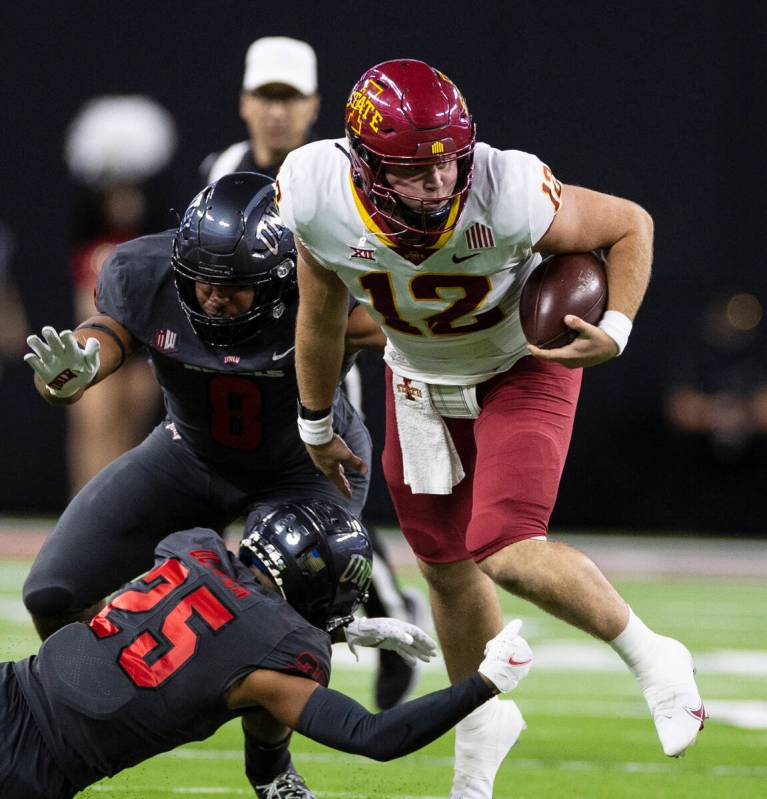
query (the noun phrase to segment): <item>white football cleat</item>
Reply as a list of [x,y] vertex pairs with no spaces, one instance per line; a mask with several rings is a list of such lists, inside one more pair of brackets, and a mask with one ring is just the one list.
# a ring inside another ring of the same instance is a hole
[[680,642],[664,636],[657,636],[653,652],[654,666],[637,677],[653,719],[664,753],[670,757],[682,757],[689,746],[694,744],[699,731],[703,729],[707,715],[695,681],[695,671],[692,657],[688,649]]
[[449,799],[492,799],[494,779],[501,764],[509,751],[517,742],[526,724],[515,702],[494,697],[460,722],[456,728],[454,781]]

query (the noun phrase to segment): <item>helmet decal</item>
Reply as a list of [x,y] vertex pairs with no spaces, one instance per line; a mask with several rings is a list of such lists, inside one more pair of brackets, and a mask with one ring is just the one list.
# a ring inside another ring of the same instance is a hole
[[358,586],[363,590],[367,589],[371,580],[372,570],[372,562],[360,555],[355,554],[351,558],[344,571],[339,578],[339,582],[350,582]]
[[308,621],[318,627],[330,631],[351,621],[356,608],[366,599],[372,572],[372,552],[366,531],[360,522],[341,506],[324,500],[311,500],[263,507],[252,512],[246,523],[246,534],[241,543],[240,556],[246,565],[253,565],[272,576],[285,599]]
[[255,236],[257,240],[263,244],[272,255],[276,256],[279,252],[280,238],[284,229],[276,204],[273,200],[267,207],[263,213],[256,229]]
[[361,89],[354,88],[347,102],[348,109],[347,122],[357,135],[361,135],[363,125],[368,125],[373,132],[378,133],[383,116],[377,107],[375,100],[383,92],[384,88],[373,80],[367,79]]

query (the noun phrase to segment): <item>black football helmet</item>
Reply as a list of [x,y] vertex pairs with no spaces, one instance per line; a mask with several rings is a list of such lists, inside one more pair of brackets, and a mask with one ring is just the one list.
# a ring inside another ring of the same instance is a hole
[[[258,336],[264,328],[281,317],[296,291],[296,253],[292,234],[281,222],[275,202],[273,179],[257,173],[241,172],[226,175],[203,189],[187,208],[173,241],[172,263],[179,300],[197,336],[208,345],[223,348],[241,345]],[[253,303],[248,311],[233,317],[210,317],[202,311],[196,299],[195,286],[198,282],[216,285],[245,286],[255,288]]]
[[239,557],[247,566],[255,566],[272,578],[288,603],[310,623],[328,632],[350,623],[359,604],[366,601],[372,573],[372,551],[367,533],[360,521],[339,505],[323,500],[307,500],[263,508],[250,514],[246,523],[246,532],[240,546]]

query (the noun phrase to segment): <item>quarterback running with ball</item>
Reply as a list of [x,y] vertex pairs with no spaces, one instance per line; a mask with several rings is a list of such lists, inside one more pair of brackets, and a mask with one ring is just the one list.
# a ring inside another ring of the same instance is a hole
[[[384,471],[401,525],[429,585],[433,616],[452,682],[466,678],[481,660],[484,642],[502,628],[495,584],[610,644],[637,678],[651,712],[665,754],[677,757],[693,743],[705,717],[689,651],[680,642],[654,633],[632,611],[590,559],[569,546],[547,540],[547,530],[569,444],[583,369],[615,358],[624,350],[651,271],[653,226],[650,216],[633,202],[559,182],[548,166],[532,155],[476,142],[474,122],[460,91],[443,73],[420,61],[399,58],[370,68],[353,87],[346,108],[345,139],[313,142],[289,154],[279,173],[277,194],[282,221],[296,234],[300,296],[296,337],[296,362],[300,399],[299,430],[314,463],[348,496],[350,478],[363,462],[333,430],[332,400],[342,363],[348,290],[384,328],[389,376]],[[568,315],[566,322],[578,336],[566,347],[544,351],[526,344],[519,322],[518,303],[523,282],[540,260],[540,253],[583,252],[599,248],[606,250],[609,306],[598,326]],[[497,768],[525,726],[514,702],[492,700],[459,724],[452,799],[490,798]]]

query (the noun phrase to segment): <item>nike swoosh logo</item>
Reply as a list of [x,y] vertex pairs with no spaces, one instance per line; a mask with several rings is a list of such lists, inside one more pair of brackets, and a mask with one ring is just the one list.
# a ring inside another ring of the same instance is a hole
[[530,659],[523,661],[516,661],[512,658],[509,658],[508,662],[510,665],[517,666],[525,665],[531,663],[531,659]]
[[703,725],[708,716],[702,703],[701,704],[698,709],[694,710],[688,707],[685,707],[685,710],[693,717],[700,721],[701,725],[701,729],[703,729]]
[[479,255],[481,253],[474,253],[466,256],[459,256],[454,254],[452,257],[452,261],[457,264],[463,262]]
[[286,356],[295,349],[295,345],[281,353],[273,353],[272,358],[273,361],[278,361]]

